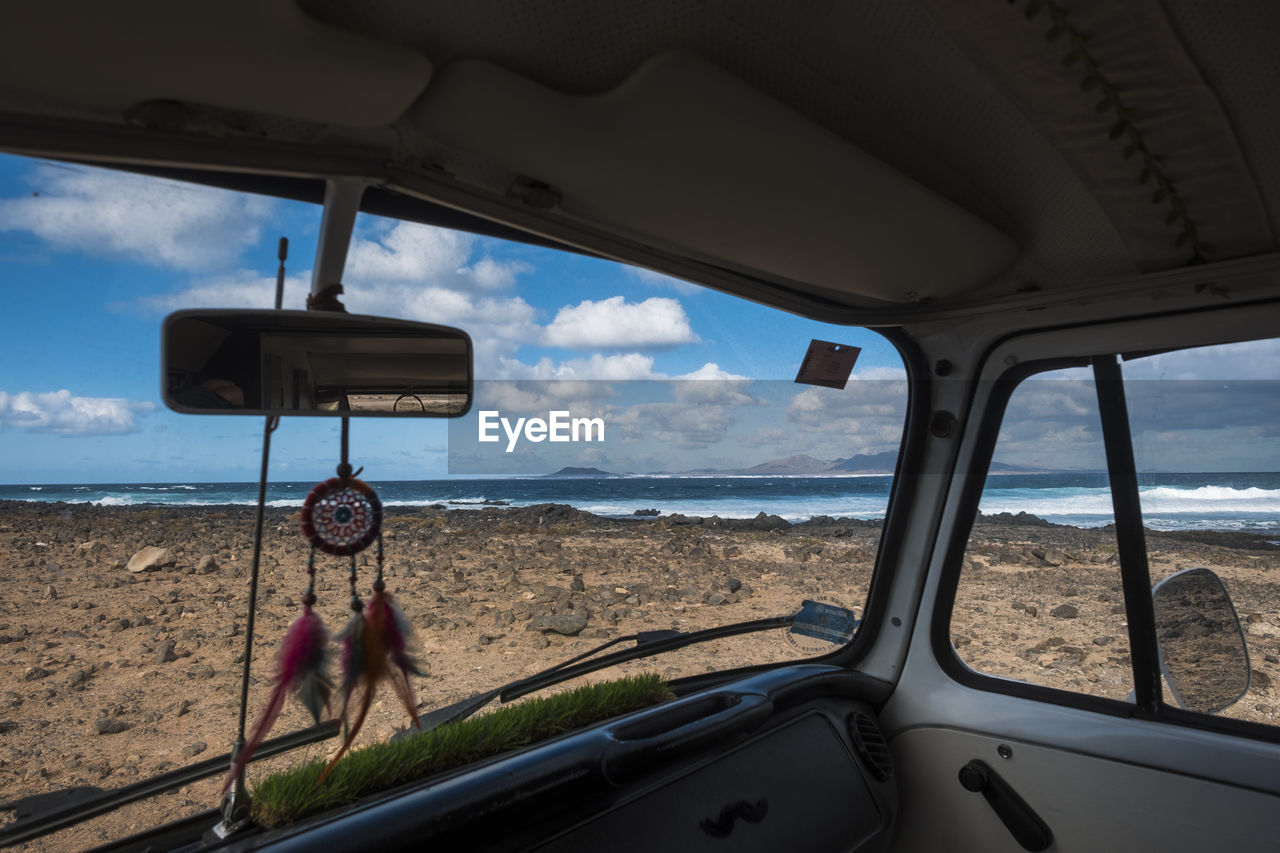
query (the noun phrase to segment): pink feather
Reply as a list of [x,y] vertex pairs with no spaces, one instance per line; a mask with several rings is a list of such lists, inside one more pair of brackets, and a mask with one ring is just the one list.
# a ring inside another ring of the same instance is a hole
[[415,726],[420,728],[413,690],[408,678],[409,674],[422,675],[420,668],[407,651],[410,626],[389,592],[375,591],[369,602],[370,609],[377,608],[376,621],[371,619],[370,625],[378,624],[385,637],[384,643],[395,669],[389,673],[393,688],[405,706]]
[[235,763],[223,787],[224,793],[242,772],[259,745],[276,721],[282,709],[287,694],[297,694],[317,722],[327,706],[332,687],[326,672],[328,632],[319,616],[305,606],[303,613],[289,627],[277,655],[277,670],[275,686],[249,738],[240,750]]

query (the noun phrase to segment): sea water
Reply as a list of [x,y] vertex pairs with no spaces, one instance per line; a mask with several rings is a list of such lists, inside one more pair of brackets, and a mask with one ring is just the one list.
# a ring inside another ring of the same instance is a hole
[[[496,505],[522,506],[543,503],[563,503],[604,516],[632,516],[639,510],[745,519],[763,512],[797,522],[819,515],[865,519],[883,519],[893,481],[889,476],[822,477],[636,477],[584,478],[533,478],[370,481],[387,506],[426,506],[440,503],[452,509],[474,509]],[[1140,474],[1140,493],[1146,526],[1163,530],[1190,529],[1280,532],[1280,473]],[[1113,522],[1111,500],[1104,473],[1059,472],[1038,474],[992,474],[987,480],[980,506],[983,514],[1027,512],[1055,523],[1091,528]],[[121,483],[0,485],[0,499],[123,505],[203,506],[256,503],[257,485],[253,483]],[[275,507],[300,506],[314,482],[278,482],[269,484],[267,501]]]

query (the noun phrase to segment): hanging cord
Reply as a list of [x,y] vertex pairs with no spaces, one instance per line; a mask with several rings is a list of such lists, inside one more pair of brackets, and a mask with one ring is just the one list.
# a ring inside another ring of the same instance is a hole
[[349,418],[344,416],[341,420],[340,459],[336,472],[339,479],[345,482],[356,477],[363,471],[363,467],[353,472],[349,460]]

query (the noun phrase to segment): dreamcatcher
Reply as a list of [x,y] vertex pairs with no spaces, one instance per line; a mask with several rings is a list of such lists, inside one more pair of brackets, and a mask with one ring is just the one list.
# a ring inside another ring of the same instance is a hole
[[[341,712],[345,733],[344,742],[317,782],[322,784],[360,731],[379,683],[387,680],[408,711],[415,727],[420,727],[409,674],[422,674],[408,650],[409,626],[383,580],[382,505],[374,489],[356,477],[344,457],[336,476],[316,485],[307,496],[301,512],[301,533],[312,544],[307,565],[308,585],[302,600],[302,614],[290,625],[278,653],[275,687],[224,786],[224,791],[236,779],[281,712],[286,695],[296,695],[318,724],[330,701],[334,687],[328,676],[330,634],[315,610],[316,551],[349,558],[350,607],[352,615],[337,638],[341,644]],[[355,555],[376,543],[376,577],[367,603],[360,599]],[[353,720],[347,718],[351,699],[358,686],[364,690]]]

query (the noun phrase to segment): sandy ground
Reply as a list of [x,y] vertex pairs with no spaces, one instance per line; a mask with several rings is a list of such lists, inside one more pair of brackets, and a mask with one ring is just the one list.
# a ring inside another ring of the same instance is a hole
[[[228,751],[235,734],[252,541],[252,508],[205,509],[0,503],[0,553],[7,593],[0,602],[0,795],[10,817],[62,805],[72,793],[114,788]],[[424,711],[534,672],[621,634],[661,628],[687,630],[794,612],[806,597],[862,609],[879,535],[877,524],[819,519],[797,526],[769,518],[738,522],[672,517],[610,520],[551,505],[517,509],[458,510],[398,508],[389,511],[386,526],[387,580],[414,628],[427,675],[414,681]],[[1129,692],[1124,620],[1111,533],[1001,520],[975,527],[957,602],[952,635],[963,660],[982,671],[1120,699]],[[1280,677],[1280,553],[1247,538],[1209,544],[1152,536],[1153,577],[1192,565],[1208,565],[1226,579],[1246,625],[1255,672],[1253,689],[1230,715],[1271,723],[1280,707],[1272,683]],[[299,609],[308,546],[297,533],[295,510],[270,510],[265,530],[249,722],[269,692],[276,644]],[[39,840],[30,849],[79,849],[215,806],[221,779],[209,779]],[[610,670],[595,679],[650,670],[674,678],[732,666],[804,657],[779,630],[707,644]],[[348,592],[344,562],[327,556],[319,561],[319,610],[333,631],[345,622]],[[359,743],[385,739],[408,722],[404,711],[387,690],[377,700]],[[173,564],[135,574],[125,564],[147,545],[170,550]],[[254,765],[251,776],[332,750],[332,741]],[[281,734],[310,724],[304,711],[291,702],[272,734]],[[374,570],[363,564],[360,590],[367,596]]]

